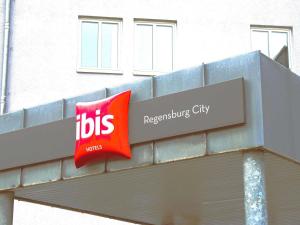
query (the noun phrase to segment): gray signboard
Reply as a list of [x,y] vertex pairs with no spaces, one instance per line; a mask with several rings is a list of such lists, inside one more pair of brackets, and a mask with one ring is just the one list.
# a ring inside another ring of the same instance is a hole
[[168,95],[140,102],[133,103],[130,108],[129,119],[129,135],[131,144],[153,140],[185,134],[241,124],[245,122],[244,97],[243,82],[243,78],[232,80],[217,84]]
[[[163,96],[148,100],[139,102],[134,102],[130,104],[129,120],[129,141],[131,144],[144,142],[184,134],[242,124],[245,122],[243,78],[233,80],[224,82],[217,84]],[[0,135],[0,139],[2,154],[0,158],[0,170],[25,165],[46,161],[72,156],[74,154],[75,142],[75,117],[61,120]]]

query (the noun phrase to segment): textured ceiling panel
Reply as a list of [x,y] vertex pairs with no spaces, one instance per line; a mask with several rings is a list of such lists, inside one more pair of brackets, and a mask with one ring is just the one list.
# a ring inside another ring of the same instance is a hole
[[90,176],[72,180],[62,181],[50,184],[44,184],[29,188],[20,189],[16,192],[16,196],[20,198],[52,205],[75,209],[118,218],[128,220],[153,224],[203,224],[207,225],[212,224],[223,224],[240,225],[244,223],[242,161],[242,152],[236,152],[204,157],[160,165],[137,169],[133,169],[120,172]]
[[300,165],[290,160],[285,159],[271,153],[266,153],[265,157],[266,161],[265,165],[266,167],[266,180],[267,194],[269,213],[269,218],[270,224],[275,225],[299,225],[300,223]]
[[[244,224],[243,183],[243,152],[234,152],[210,156],[141,168],[106,174],[95,175],[72,180],[61,181],[49,184],[45,184],[19,189],[16,193],[17,197],[31,201],[82,211],[86,211],[97,214],[141,223],[171,225],[169,224],[210,225],[239,225]],[[266,176],[267,199],[269,219],[269,224],[276,225],[300,225],[300,165],[272,153],[266,152],[264,156]]]

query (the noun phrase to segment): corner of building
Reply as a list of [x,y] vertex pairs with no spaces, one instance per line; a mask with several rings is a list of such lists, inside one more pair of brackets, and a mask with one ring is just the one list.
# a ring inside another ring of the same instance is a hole
[[295,74],[289,69],[272,60],[263,54],[260,54],[261,81],[262,99],[263,126],[264,148],[280,155],[291,159],[300,163],[300,154],[296,146],[299,146],[300,140],[298,139],[300,132],[300,121],[296,119],[300,113],[300,77]]

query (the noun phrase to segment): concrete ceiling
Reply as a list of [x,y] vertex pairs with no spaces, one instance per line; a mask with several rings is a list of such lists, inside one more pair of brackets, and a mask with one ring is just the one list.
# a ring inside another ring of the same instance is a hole
[[165,164],[113,173],[91,176],[78,179],[63,181],[35,186],[30,188],[24,188],[16,191],[16,197],[32,201],[99,214],[132,221],[149,224],[225,224],[238,225],[243,224],[244,218],[243,198],[242,153],[228,153]]
[[[239,225],[244,224],[244,217],[243,168],[243,152],[231,152],[170,163],[106,174],[95,175],[72,180],[60,181],[54,183],[44,184],[26,188],[21,188],[16,191],[16,197],[21,199],[64,208],[72,209],[134,222],[146,224],[158,224],[167,225],[171,224],[212,225]],[[269,217],[270,224],[287,224],[296,225],[300,224],[300,165],[271,153],[265,152],[266,181]]]
[[266,153],[265,156],[266,180],[267,197],[267,201],[269,214],[269,224],[276,225],[299,225],[300,223],[300,165],[292,161],[271,153]]

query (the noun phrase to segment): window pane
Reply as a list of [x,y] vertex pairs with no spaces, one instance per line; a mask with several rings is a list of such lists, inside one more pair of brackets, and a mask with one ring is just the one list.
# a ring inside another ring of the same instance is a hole
[[135,35],[135,69],[138,70],[151,70],[153,69],[152,62],[152,57],[153,51],[152,53],[153,35],[153,26],[151,25],[138,25],[136,26]]
[[108,23],[102,23],[101,30],[102,33],[101,38],[101,62],[102,68],[105,68],[114,69],[118,68],[118,24]]
[[165,72],[172,71],[173,65],[173,27],[169,26],[158,26],[156,27],[155,40],[155,46],[154,53],[155,51],[154,62],[154,70],[156,71]]
[[268,56],[269,56],[268,45],[268,32],[266,31],[252,31],[252,50],[261,50],[262,53]]
[[84,67],[97,67],[98,63],[98,23],[92,22],[82,22],[81,27],[81,66]]
[[287,32],[271,32],[270,43],[270,57],[273,58],[277,55],[284,46],[288,46],[288,36]]

